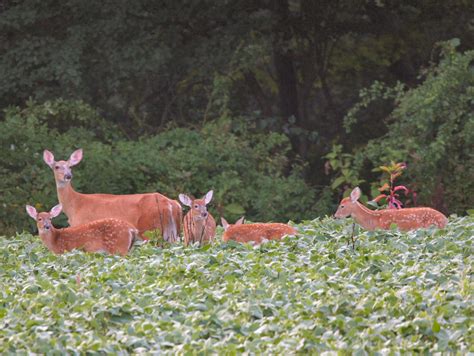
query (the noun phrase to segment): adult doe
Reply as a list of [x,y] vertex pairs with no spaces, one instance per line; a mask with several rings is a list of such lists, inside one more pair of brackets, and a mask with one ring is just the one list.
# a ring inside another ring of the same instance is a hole
[[133,194],[124,195],[102,194],[83,194],[75,191],[71,184],[73,175],[71,168],[76,165],[82,160],[83,154],[82,148],[72,153],[67,161],[55,161],[53,153],[45,149],[43,157],[46,164],[53,170],[59,201],[62,205],[70,226],[77,226],[95,220],[107,218],[114,218],[126,221],[136,227],[143,238],[144,231],[159,229],[166,241],[173,242],[177,241],[182,219],[182,209],[178,202],[170,199],[159,193]]

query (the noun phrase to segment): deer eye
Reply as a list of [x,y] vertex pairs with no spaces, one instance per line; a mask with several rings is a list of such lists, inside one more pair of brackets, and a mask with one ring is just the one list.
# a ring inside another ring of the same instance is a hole
[[196,203],[194,206],[195,210],[196,209],[199,207]]
[[42,221],[42,218],[38,218],[38,221]]
[[60,168],[57,164],[55,167],[56,171],[57,170]]
[[342,208],[344,208],[344,205],[339,206]]

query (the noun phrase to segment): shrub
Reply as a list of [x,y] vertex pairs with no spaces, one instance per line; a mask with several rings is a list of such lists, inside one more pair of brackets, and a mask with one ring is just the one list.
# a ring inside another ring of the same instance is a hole
[[[371,140],[366,146],[355,152],[355,162],[359,162],[355,168],[361,175],[364,162],[368,161],[375,167],[379,166],[391,161],[406,161],[409,167],[404,180],[418,193],[418,202],[422,205],[430,205],[446,212],[463,213],[474,205],[474,149],[474,72],[473,68],[474,58],[474,50],[463,53],[456,52],[457,40],[441,44],[442,58],[439,64],[426,70],[426,78],[418,87],[405,91],[397,90],[393,96],[396,106],[387,121],[388,133],[382,137]],[[364,102],[368,106],[372,100],[386,100],[388,90],[381,90],[373,94],[373,98]],[[351,111],[348,121],[353,122],[355,113]]]

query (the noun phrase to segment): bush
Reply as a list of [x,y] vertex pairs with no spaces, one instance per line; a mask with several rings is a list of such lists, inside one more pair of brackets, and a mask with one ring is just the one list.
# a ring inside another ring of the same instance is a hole
[[[4,232],[20,231],[26,227],[33,228],[33,222],[24,211],[25,204],[35,205],[39,209],[48,209],[58,202],[52,173],[41,158],[44,148],[54,151],[57,160],[67,159],[73,150],[80,147],[84,148],[84,160],[74,170],[73,186],[79,191],[86,193],[104,193],[121,194],[157,191],[175,199],[182,192],[199,196],[211,189],[215,190],[215,197],[210,208],[217,218],[223,215],[231,221],[243,215],[252,220],[268,221],[283,221],[309,218],[314,204],[314,191],[306,185],[301,176],[302,167],[298,165],[291,166],[286,157],[290,145],[286,136],[278,134],[255,134],[248,131],[240,122],[236,131],[229,120],[224,120],[204,126],[202,130],[173,129],[154,136],[144,137],[134,141],[123,138],[113,126],[100,126],[98,130],[93,129],[95,121],[102,122],[93,109],[85,109],[83,103],[59,101],[40,104],[29,103],[27,109],[11,108],[5,112],[5,120],[0,123],[0,171],[3,177],[0,187],[3,193],[0,202],[3,208],[0,212],[0,229]],[[63,111],[77,120],[72,120],[69,129],[57,124],[56,118],[62,116]],[[56,108],[53,116],[50,107]],[[65,224],[65,217],[58,222]]]
[[[394,161],[407,162],[408,166],[404,180],[408,186],[418,192],[418,201],[420,205],[430,205],[446,212],[455,213],[463,213],[474,205],[474,152],[472,148],[474,144],[474,51],[459,53],[455,51],[457,41],[453,40],[442,45],[442,58],[439,64],[427,70],[425,80],[417,87],[404,92],[399,90],[393,96],[396,106],[388,120],[388,133],[382,137],[372,140],[364,147],[355,153],[355,162],[359,162],[358,168],[361,176],[364,162],[369,161],[375,167]],[[386,99],[387,90],[381,88],[366,105],[372,101]],[[349,121],[354,121],[354,112],[350,111]]]

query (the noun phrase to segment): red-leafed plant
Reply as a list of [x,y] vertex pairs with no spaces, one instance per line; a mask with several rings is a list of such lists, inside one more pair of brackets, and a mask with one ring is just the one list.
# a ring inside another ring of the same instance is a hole
[[404,206],[400,200],[400,192],[403,191],[405,196],[412,194],[412,200],[416,203],[416,192],[409,190],[406,186],[400,185],[395,185],[395,180],[402,174],[403,170],[407,167],[406,163],[402,162],[399,163],[391,162],[391,164],[387,166],[380,166],[379,170],[388,174],[389,176],[389,183],[385,183],[378,189],[380,193],[372,202],[378,205],[380,201],[384,200],[387,205],[389,209],[399,209]]

